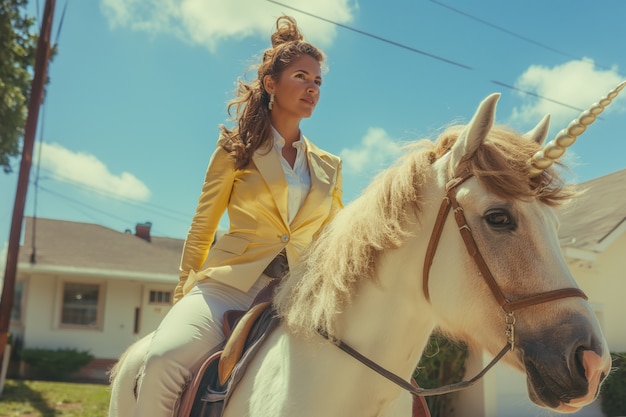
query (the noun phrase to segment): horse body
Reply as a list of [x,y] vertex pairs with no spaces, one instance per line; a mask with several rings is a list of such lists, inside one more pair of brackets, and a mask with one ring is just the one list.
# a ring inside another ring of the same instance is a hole
[[[343,416],[347,415],[380,416],[410,416],[412,397],[396,385],[374,372],[321,337],[305,337],[294,335],[283,323],[255,356],[247,372],[255,378],[245,378],[237,389],[226,410],[225,416]],[[342,339],[361,353],[408,381],[419,360],[434,324],[425,304],[417,308],[413,294],[419,294],[421,283],[412,268],[397,268],[405,264],[403,255],[407,247],[395,254],[389,254],[380,266],[380,280],[365,282],[359,289],[359,294],[345,311],[338,325]]]
[[[547,127],[539,125],[527,138],[493,127],[497,94],[483,100],[471,122],[462,130],[454,130],[407,153],[400,163],[382,173],[359,198],[342,210],[311,247],[302,264],[283,279],[274,303],[282,320],[253,359],[226,407],[224,417],[339,416],[410,416],[412,395],[351,357],[317,333],[321,330],[349,345],[384,368],[409,381],[432,331],[436,328],[476,349],[496,355],[508,343],[511,349],[503,359],[527,375],[529,397],[537,404],[561,412],[573,412],[596,399],[601,381],[609,373],[610,355],[597,321],[581,291],[554,295],[576,285],[561,253],[557,233],[558,222],[553,207],[569,194],[555,183],[555,171],[529,179],[521,159],[532,156],[542,145]],[[116,390],[117,379],[136,373],[137,360],[118,364],[118,378],[113,380],[111,417],[130,414],[121,411],[132,401],[132,392]],[[489,283],[454,221],[461,211],[476,246],[494,277],[496,289]],[[431,253],[431,232],[442,215],[438,210],[441,202],[450,201],[450,188],[461,208],[445,215],[437,250]],[[465,171],[472,173],[456,183],[453,178]],[[506,301],[498,301],[498,290]]]

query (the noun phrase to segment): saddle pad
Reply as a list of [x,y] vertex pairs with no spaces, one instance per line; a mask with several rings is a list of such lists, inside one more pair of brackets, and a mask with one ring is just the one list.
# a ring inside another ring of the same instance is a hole
[[[223,410],[223,401],[214,401],[218,398],[215,394],[221,393],[221,398],[225,398],[226,390],[224,387],[218,386],[217,367],[222,351],[218,351],[205,360],[201,367],[188,386],[184,389],[179,408],[176,417],[187,417],[203,415],[205,417],[220,417]],[[212,411],[204,410],[203,414],[199,414],[196,398],[198,397],[198,393],[204,393],[210,391],[213,395],[213,400]]]
[[[230,398],[243,377],[248,366],[256,354],[260,347],[272,332],[280,323],[280,319],[276,314],[274,308],[266,308],[263,312],[251,330],[246,347],[240,361],[235,366],[227,383],[227,392],[224,401],[224,407],[226,407]],[[210,401],[211,392],[207,391],[201,399],[202,402],[206,401]]]
[[264,302],[254,306],[241,317],[227,341],[218,364],[218,374],[220,384],[225,384],[242,355],[247,341],[250,336],[250,333],[257,320],[265,310],[271,306],[271,302]]
[[250,332],[250,338],[241,359],[234,368],[230,378],[225,385],[220,384],[218,374],[218,364],[222,351],[215,353],[202,364],[201,368],[184,392],[177,417],[221,417],[224,409],[230,397],[243,377],[247,367],[258,350],[269,334],[279,325],[280,321],[272,307],[264,310]]

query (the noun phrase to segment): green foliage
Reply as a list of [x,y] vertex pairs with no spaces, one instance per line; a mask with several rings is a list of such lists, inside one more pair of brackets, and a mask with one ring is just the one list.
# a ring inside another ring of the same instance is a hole
[[[465,361],[468,355],[468,350],[465,345],[452,341],[441,335],[435,333],[431,337],[425,352],[414,374],[414,377],[419,386],[423,388],[435,388],[461,381],[465,372]],[[426,400],[432,417],[441,417],[453,415],[453,411],[450,394],[427,396]]]
[[49,417],[107,417],[110,394],[110,389],[108,385],[100,384],[82,384],[62,382],[36,381],[29,381],[8,379],[0,399],[0,416]]
[[87,351],[79,351],[75,349],[59,349],[55,350],[49,349],[33,349],[25,348],[20,353],[21,359],[39,371],[44,378],[54,380],[63,380],[73,373],[77,372],[83,367],[92,361],[94,357]]
[[626,416],[626,353],[612,353],[613,363],[614,368],[602,386],[601,393],[601,405],[603,413],[608,417],[622,416]]
[[37,38],[36,34],[30,33],[35,19],[24,15],[28,0],[0,0],[0,166],[7,172],[11,172],[10,158],[19,155],[19,140],[23,135],[27,112],[28,99],[32,80],[31,74],[35,58]]

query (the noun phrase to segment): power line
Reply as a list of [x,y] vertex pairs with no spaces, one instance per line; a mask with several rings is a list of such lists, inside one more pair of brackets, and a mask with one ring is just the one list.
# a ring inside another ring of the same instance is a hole
[[521,35],[477,17],[469,14],[453,7],[438,1],[434,0],[430,0],[431,2],[474,20],[487,26],[491,27],[508,34],[540,47],[564,56],[577,59],[579,58],[566,52],[561,51],[539,42]]
[[[422,51],[376,35],[331,20],[323,17],[274,0],[266,0],[266,1],[295,11],[306,15],[332,24],[381,41],[413,52],[418,53],[454,66],[474,70],[468,65]],[[578,60],[579,58],[542,44],[492,24],[448,6],[435,0],[430,1],[479,21],[483,23],[521,38],[527,41],[560,54],[565,54]],[[490,82],[500,86],[548,101],[574,110],[583,111],[583,109],[578,108],[548,97],[510,85],[510,84],[495,80],[490,80]]]
[[[87,217],[91,218],[97,224],[99,220],[92,214],[95,212],[106,215],[108,217],[127,223],[132,224],[133,222],[115,215],[82,202],[46,188],[47,187],[40,187],[41,191],[43,191],[62,200],[64,200],[79,207],[73,207]],[[80,208],[88,209],[86,210],[80,210]]]
[[[96,212],[104,215],[108,217],[128,224],[132,224],[136,223],[136,220],[129,220],[113,214],[107,211],[102,210],[98,208],[67,196],[58,192],[53,191],[45,187],[40,186],[41,191],[47,192],[49,194],[78,206],[90,210],[90,212]],[[183,223],[182,219],[172,219],[174,220]],[[184,221],[184,223],[186,226],[189,222]],[[156,231],[158,228],[153,227]],[[89,217],[94,218],[90,214]],[[93,221],[96,221],[95,217]],[[84,214],[88,213],[83,212]]]
[[[75,200],[46,188],[39,185],[40,173],[42,169],[50,174],[47,178],[68,183],[89,192],[101,195],[105,198],[118,200],[122,203],[175,221],[188,223],[188,214],[177,212],[171,209],[153,204],[142,204],[137,201],[126,199],[101,188],[78,183],[70,178],[55,174],[45,168],[41,168],[41,159],[45,116],[45,97],[42,101],[42,116],[40,122],[41,126],[39,142],[40,146],[38,150],[35,179],[32,184],[35,188],[34,193],[34,209],[33,218],[37,219],[38,197],[38,191],[42,190],[56,197],[67,201],[79,206],[92,212],[97,212],[120,221],[127,223],[129,220],[114,215],[87,204]],[[66,0],[62,11],[53,45],[56,47],[60,38],[69,1],[70,0]],[[39,21],[39,3],[38,0],[36,9]],[[81,212],[91,218],[93,217],[81,210]],[[32,229],[34,234],[35,228]]]
[[168,217],[175,215],[180,216],[185,219],[189,218],[188,213],[177,211],[170,208],[150,203],[142,203],[136,200],[129,199],[92,185],[86,185],[75,181],[70,178],[57,174],[51,172],[44,168],[42,169],[51,175],[45,178],[67,183],[71,185],[82,189],[86,191],[95,193],[107,198],[114,199],[126,204],[138,207],[144,206],[150,209],[158,209],[167,213]]
[[57,30],[56,37],[53,44],[55,47],[58,43],[63,25],[64,20],[67,9],[67,7],[69,0],[66,0],[62,11],[61,16]]
[[[123,204],[162,216],[178,221],[189,221],[189,215],[181,212],[178,212],[169,208],[149,203],[141,203],[137,201],[124,198],[109,192],[104,191],[95,187],[86,186],[84,185],[73,182],[70,184],[84,190],[90,192],[103,196],[104,198],[116,200]],[[47,178],[55,180],[54,176],[46,177]],[[37,184],[34,184],[39,188],[44,189]],[[51,192],[49,189],[45,191]]]
[[[555,53],[569,58],[578,59],[582,58],[566,52],[527,37],[507,29],[470,14],[446,4],[435,0],[430,0],[431,2],[476,21],[484,25],[488,26],[522,40],[526,42]],[[604,69],[609,69],[600,65],[597,66]]]
[[272,0],[265,0],[267,1],[312,17],[360,34],[392,45],[416,53],[423,55],[442,62],[469,70],[473,70],[473,68],[467,65],[430,53],[417,49],[383,37],[339,23],[305,11],[289,5]]
[[[514,86],[495,80],[491,80],[489,81],[497,85],[527,94],[541,99],[546,100],[559,105],[575,110],[582,112],[584,109],[579,108],[547,97],[540,95],[536,93],[520,89]],[[600,119],[600,117],[597,118]]]

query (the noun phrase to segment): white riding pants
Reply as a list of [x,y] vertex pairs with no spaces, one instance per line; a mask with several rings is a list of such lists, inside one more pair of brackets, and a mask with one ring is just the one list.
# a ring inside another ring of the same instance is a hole
[[231,309],[247,310],[257,294],[271,279],[262,274],[252,288],[246,293],[220,282],[210,279],[199,280],[187,295],[179,300],[166,315],[153,335],[146,358],[146,363],[138,396],[135,417],[170,417],[174,416],[183,387],[187,384],[206,358],[224,339],[222,324],[222,317],[224,312]]

